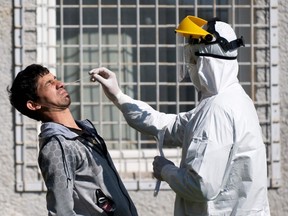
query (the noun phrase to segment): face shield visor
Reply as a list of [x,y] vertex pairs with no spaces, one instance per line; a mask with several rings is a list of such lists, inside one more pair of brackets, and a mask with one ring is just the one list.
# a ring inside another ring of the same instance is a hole
[[194,54],[199,51],[199,44],[193,44],[193,39],[187,38],[184,37],[178,34],[177,35],[177,45],[176,49],[177,63],[177,67],[178,81],[181,81],[190,76],[191,70],[196,71],[197,71],[197,63],[198,58],[199,57]]
[[176,47],[177,63],[177,67],[178,81],[181,81],[189,76],[195,87],[199,82],[197,64],[198,56],[195,54],[199,52],[200,42],[203,38],[207,38],[205,39],[210,40],[214,37],[201,27],[206,24],[208,21],[192,16],[188,16],[182,20],[177,29],[175,30],[177,34],[176,35],[177,40]]

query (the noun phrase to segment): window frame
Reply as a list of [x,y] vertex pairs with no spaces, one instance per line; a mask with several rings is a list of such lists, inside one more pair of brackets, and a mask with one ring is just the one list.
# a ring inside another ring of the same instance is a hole
[[[269,16],[269,22],[262,24],[255,23],[254,16],[256,11],[264,6],[251,3],[249,4],[237,5],[235,0],[230,5],[231,14],[237,7],[250,8],[251,16],[250,24],[237,24],[233,16],[228,19],[233,28],[237,28],[243,26],[250,28],[251,32],[251,38],[255,37],[254,32],[254,28],[265,28],[271,39],[269,44],[268,39],[265,44],[250,43],[246,45],[251,51],[251,58],[250,62],[240,62],[239,65],[250,65],[251,73],[251,82],[255,82],[251,87],[251,96],[257,108],[267,103],[266,108],[270,110],[267,118],[261,119],[263,115],[260,109],[260,118],[261,124],[265,129],[265,143],[267,147],[268,178],[267,179],[269,188],[277,188],[281,186],[280,137],[279,68],[278,56],[279,51],[278,42],[278,28],[277,23],[278,1],[274,0],[264,5],[265,11]],[[56,39],[55,19],[51,18],[56,16],[55,8],[56,0],[36,0],[36,5],[29,5],[19,0],[14,0],[14,51],[15,63],[14,72],[15,76],[20,71],[32,60],[43,64],[56,73],[57,61],[55,57],[57,44]],[[37,164],[38,143],[37,136],[39,132],[39,123],[31,120],[15,111],[15,149],[16,191],[20,192],[41,191],[45,191],[46,189],[41,177]],[[152,179],[152,174],[147,177],[146,173],[152,170],[151,163],[154,156],[158,153],[156,148],[150,149],[142,149],[138,147],[144,144],[155,144],[155,141],[151,139],[145,140],[138,132],[135,137],[131,142],[136,144],[139,149],[126,149],[110,150],[116,166],[124,180],[124,183],[129,190],[154,190],[155,180]],[[167,102],[161,102],[159,90],[163,82],[160,81],[159,74],[159,68],[163,63],[159,62],[159,53],[156,54],[156,58],[155,62],[141,63],[139,55],[142,44],[137,44],[136,48],[137,52],[137,58],[135,67],[137,72],[141,71],[141,65],[156,64],[156,81],[144,83],[140,82],[139,78],[134,82],[120,82],[121,87],[126,87],[130,85],[135,85],[138,93],[136,97],[141,100],[141,86],[156,85],[156,101],[150,101],[151,105],[157,109],[161,109],[161,106],[167,104]],[[254,78],[256,64],[263,64],[266,68],[264,72],[269,75],[267,89],[270,100],[266,101],[257,101],[257,95],[254,88],[264,83],[258,83]],[[254,56],[256,55],[255,47],[258,48],[264,47],[271,57],[267,63],[255,61]],[[165,155],[177,164],[180,161],[181,149],[164,149]],[[215,15],[217,8],[227,7],[215,4],[211,5],[198,4],[195,0],[194,5],[191,9],[197,15],[199,8],[210,8]],[[180,9],[184,10],[188,5],[179,5],[177,0],[176,6],[167,5],[167,8],[175,8],[177,17],[179,17]],[[127,9],[136,6],[137,16],[140,9],[147,8],[154,8],[150,5],[140,5],[138,1],[136,5],[126,5]],[[121,133],[126,123],[119,113],[119,118],[117,122],[119,134]],[[174,27],[174,24],[161,24],[157,22],[154,27],[158,35],[161,27]],[[103,105],[112,105],[104,97],[100,87],[99,93],[100,103]],[[159,47],[175,47],[175,44],[168,44],[164,45],[158,42],[154,44],[158,53]],[[25,37],[31,33],[36,34],[37,41],[26,41]],[[100,121],[96,123],[101,135],[105,122]],[[35,23],[31,25],[27,20],[31,14],[35,16]],[[188,84],[175,82],[178,95],[180,88]],[[118,144],[123,142],[120,134],[119,138],[111,143]],[[195,94],[196,101],[186,103],[195,106],[197,102],[197,94]],[[99,0],[98,7],[115,7],[111,5],[101,5]],[[139,34],[139,16],[136,24],[136,30]],[[155,8],[165,8],[165,5],[158,3]],[[163,183],[161,189],[169,189],[168,185]],[[121,9],[120,1],[117,1],[117,11]],[[137,174],[131,179],[129,173]],[[118,61],[115,65],[122,65],[122,62]],[[176,102],[180,106],[181,102],[178,98]],[[99,39],[98,46],[101,47],[101,40]],[[121,75],[121,66],[117,72]],[[122,44],[119,40],[116,47]],[[181,111],[178,105],[177,106],[177,112]],[[99,67],[101,64],[101,56],[99,59]],[[85,115],[81,110],[81,118]],[[167,62],[167,66],[174,64]],[[84,78],[81,72],[80,78]],[[138,34],[137,40],[140,39]],[[79,67],[84,68],[81,64]],[[246,85],[244,81],[242,84]]]

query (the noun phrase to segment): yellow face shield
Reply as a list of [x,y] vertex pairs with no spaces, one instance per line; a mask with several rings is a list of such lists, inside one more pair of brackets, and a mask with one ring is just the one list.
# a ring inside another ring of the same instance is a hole
[[179,25],[175,31],[177,34],[176,39],[177,37],[176,47],[178,80],[180,81],[187,77],[187,74],[189,74],[191,79],[191,69],[196,70],[197,62],[199,56],[204,56],[228,60],[233,60],[237,58],[237,50],[240,46],[244,46],[243,38],[237,38],[234,31],[230,25],[221,21],[217,18],[214,18],[208,21],[194,16],[189,15],[182,20]]
[[[177,41],[176,51],[177,55],[177,67],[178,81],[182,81],[189,77],[194,85],[194,81],[191,78],[191,74],[195,74],[197,70],[197,66],[196,65],[198,57],[194,54],[199,51],[199,43],[207,38],[207,37],[213,39],[213,36],[208,32],[201,28],[208,23],[206,20],[193,16],[188,16],[183,19],[176,30],[177,36],[176,35]],[[190,72],[193,71],[193,73]]]
[[181,21],[179,25],[175,31],[182,36],[186,38],[195,39],[203,39],[207,41],[212,41],[213,37],[214,36],[202,28],[207,22],[206,20],[193,16],[189,16],[191,15],[187,16]]

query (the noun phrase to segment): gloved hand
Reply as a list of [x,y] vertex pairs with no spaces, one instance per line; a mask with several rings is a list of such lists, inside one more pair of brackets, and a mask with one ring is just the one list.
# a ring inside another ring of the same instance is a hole
[[115,73],[111,71],[104,67],[102,67],[100,68],[92,69],[89,73],[91,76],[91,81],[97,81],[102,85],[105,95],[113,102],[117,100],[117,93],[118,95],[121,91],[119,87]]
[[153,172],[154,177],[161,181],[163,180],[161,174],[162,169],[164,166],[169,164],[174,165],[174,163],[173,162],[169,160],[164,157],[160,156],[155,156],[154,159],[153,164],[153,168],[154,174]]

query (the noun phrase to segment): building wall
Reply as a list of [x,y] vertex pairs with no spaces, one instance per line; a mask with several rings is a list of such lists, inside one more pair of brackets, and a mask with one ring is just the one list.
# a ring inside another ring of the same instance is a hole
[[[1,53],[0,64],[0,121],[3,125],[0,131],[0,215],[11,216],[38,216],[47,215],[45,204],[45,193],[35,193],[31,192],[27,193],[19,193],[15,192],[15,166],[13,121],[13,111],[9,103],[7,95],[6,88],[11,82],[13,78],[13,5],[11,0],[1,0],[0,15],[0,49]],[[286,140],[288,140],[288,90],[287,86],[288,80],[288,55],[287,51],[288,47],[288,39],[287,41],[288,29],[287,23],[288,17],[288,6],[285,0],[279,0],[279,33],[280,55],[280,84],[281,106],[281,128],[282,174],[282,186],[278,189],[273,189],[269,190],[269,197],[271,213],[274,216],[288,215],[288,159],[287,155],[288,147]],[[153,196],[152,191],[129,191],[137,207],[139,214],[144,216],[161,215],[173,215],[173,204],[175,196],[172,191],[161,191],[156,199]]]
[[288,136],[288,90],[287,86],[288,80],[288,51],[287,53],[288,46],[288,42],[287,38],[288,28],[287,21],[288,23],[288,8],[287,1],[282,0],[277,2],[279,2],[278,12],[279,34],[279,43],[280,51],[279,55],[280,69],[280,78],[279,76],[280,84],[280,95],[281,121],[281,162],[282,170],[281,168],[282,176],[282,185],[278,190],[269,190],[269,198],[271,211],[273,216],[283,216],[288,214],[288,159],[287,153],[288,151],[288,142],[287,144]]

